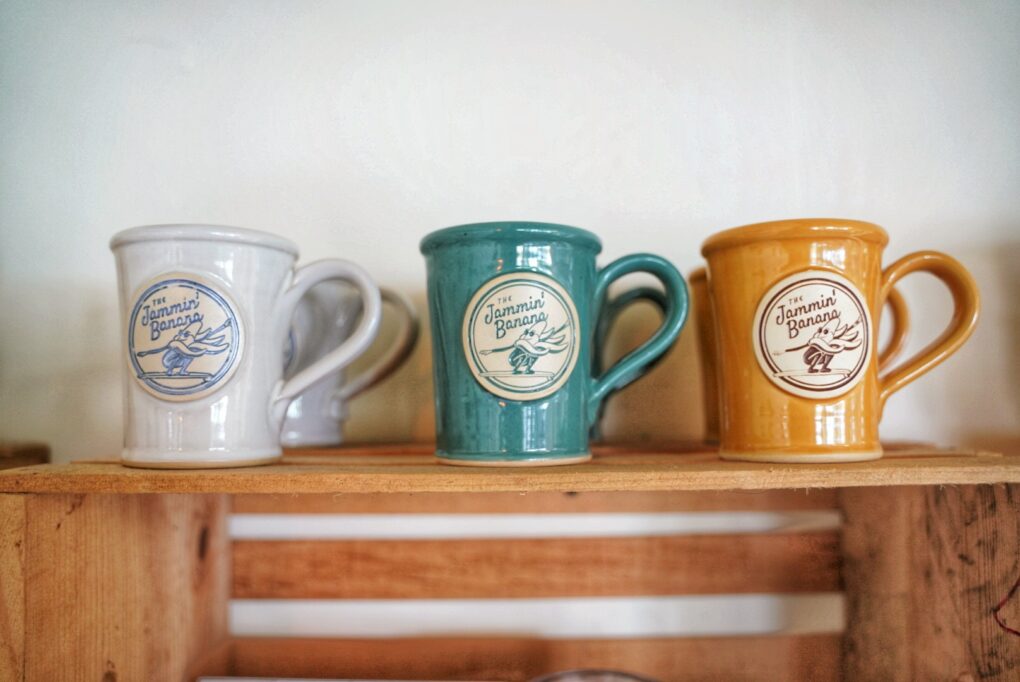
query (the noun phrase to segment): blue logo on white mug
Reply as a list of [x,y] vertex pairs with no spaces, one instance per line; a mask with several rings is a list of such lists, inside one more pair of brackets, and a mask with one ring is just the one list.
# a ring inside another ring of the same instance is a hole
[[226,296],[193,275],[164,275],[148,286],[138,298],[133,308],[129,324],[128,341],[130,361],[136,377],[149,392],[159,397],[172,400],[190,400],[202,397],[219,388],[234,373],[240,357],[243,331],[235,307]]

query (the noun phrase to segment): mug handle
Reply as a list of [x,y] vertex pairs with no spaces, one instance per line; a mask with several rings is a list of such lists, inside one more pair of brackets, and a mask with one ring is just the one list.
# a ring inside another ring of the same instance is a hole
[[953,298],[954,309],[952,318],[944,331],[933,341],[904,363],[880,377],[879,403],[881,411],[890,395],[931,370],[960,348],[973,332],[979,316],[980,303],[977,285],[971,274],[957,260],[943,253],[932,251],[920,251],[903,257],[888,267],[882,274],[881,300],[887,300],[896,283],[908,274],[919,271],[927,272],[942,281],[948,288]]
[[359,292],[363,301],[363,311],[360,322],[352,334],[336,348],[287,380],[278,382],[270,404],[271,416],[281,425],[290,401],[318,381],[350,364],[369,347],[378,330],[381,317],[381,293],[366,271],[353,263],[338,259],[329,259],[312,262],[297,269],[290,287],[283,294],[277,309],[278,337],[283,338],[289,328],[296,306],[308,290],[318,283],[329,280],[343,280],[354,286]]
[[[647,286],[640,286],[626,291],[611,299],[600,309],[596,326],[593,350],[593,371],[595,376],[599,376],[603,370],[602,361],[604,348],[613,324],[626,307],[637,301],[647,301],[657,308],[664,319],[668,306],[666,295],[661,289]],[[659,356],[628,381],[623,382],[616,390],[621,389],[647,371],[660,361],[663,356]]]
[[878,361],[878,366],[880,370],[887,366],[903,349],[909,329],[909,312],[904,297],[894,288],[889,288],[888,297],[885,301],[885,305],[889,307],[892,323],[892,331],[885,348],[879,352]]
[[419,318],[412,303],[404,294],[388,288],[382,287],[380,291],[382,301],[391,305],[398,311],[399,325],[396,335],[385,353],[368,368],[339,388],[333,396],[338,400],[348,400],[358,395],[379,382],[391,373],[407,359],[414,347],[419,335],[420,325]]
[[623,276],[636,272],[645,272],[654,276],[662,283],[668,304],[664,321],[653,336],[636,349],[630,352],[604,373],[592,379],[593,385],[588,404],[588,421],[594,421],[601,403],[611,392],[634,380],[646,366],[660,357],[672,346],[681,331],[687,316],[689,305],[687,287],[681,274],[670,262],[661,257],[649,254],[632,254],[613,261],[598,273],[593,300],[597,303],[604,300],[609,284]]

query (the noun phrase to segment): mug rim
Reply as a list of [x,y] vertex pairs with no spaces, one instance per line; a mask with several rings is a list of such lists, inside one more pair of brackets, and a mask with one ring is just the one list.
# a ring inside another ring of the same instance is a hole
[[297,245],[288,239],[271,233],[253,229],[233,226],[201,223],[168,223],[137,226],[125,229],[115,234],[109,242],[109,248],[114,251],[123,246],[135,243],[151,241],[194,241],[231,242],[270,248],[298,257],[299,253]]
[[443,228],[429,233],[422,240],[419,247],[422,254],[427,254],[437,248],[466,239],[474,240],[503,241],[527,237],[549,241],[564,242],[593,249],[597,253],[601,252],[602,244],[598,236],[588,230],[564,224],[528,221],[492,221],[490,222],[469,223]]
[[785,239],[812,239],[825,237],[864,240],[884,246],[888,243],[888,235],[884,229],[877,224],[860,220],[837,218],[801,218],[777,220],[755,223],[731,228],[715,233],[703,242],[701,252],[704,257],[715,251],[754,242]]

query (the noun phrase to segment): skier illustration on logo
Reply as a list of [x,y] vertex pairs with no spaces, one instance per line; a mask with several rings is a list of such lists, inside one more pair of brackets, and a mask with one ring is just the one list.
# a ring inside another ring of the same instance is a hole
[[188,372],[189,365],[198,357],[222,353],[230,348],[230,343],[224,343],[224,337],[221,333],[231,326],[233,320],[227,319],[224,323],[214,329],[201,331],[202,321],[195,322],[177,332],[167,345],[135,353],[139,358],[163,352],[162,364],[166,371],[165,377],[178,376],[196,376]]
[[245,345],[244,322],[237,309],[226,293],[215,288],[213,283],[200,279],[192,273],[165,273],[151,280],[135,299],[127,329],[128,358],[134,377],[143,389],[160,399],[175,401],[197,400],[220,390],[235,372]]
[[801,270],[777,282],[762,295],[752,324],[755,357],[768,380],[785,391],[809,399],[828,399],[844,395],[861,381],[872,355],[872,319],[864,297],[854,283],[837,273],[824,270]]
[[537,400],[553,394],[564,386],[576,365],[579,357],[578,339],[579,317],[570,295],[558,282],[543,274],[530,272],[511,272],[498,275],[484,283],[477,289],[465,309],[462,331],[463,346],[468,369],[483,389],[498,397],[518,401]]
[[838,312],[834,318],[828,321],[817,331],[806,344],[775,353],[792,352],[806,349],[803,358],[807,366],[808,373],[828,373],[834,371],[829,365],[835,356],[847,350],[853,350],[861,346],[864,341],[864,337],[860,332],[861,321],[859,317],[853,324],[842,324]]
[[481,355],[489,355],[493,353],[512,351],[508,359],[514,374],[535,374],[533,367],[540,358],[547,355],[561,353],[569,348],[564,330],[567,326],[567,322],[554,329],[548,329],[547,321],[540,320],[524,330],[514,342],[506,346],[479,351]]

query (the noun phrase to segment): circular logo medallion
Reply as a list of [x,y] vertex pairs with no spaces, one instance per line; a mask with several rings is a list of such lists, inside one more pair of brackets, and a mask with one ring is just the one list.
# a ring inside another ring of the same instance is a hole
[[574,303],[564,288],[550,277],[530,272],[516,272],[498,276],[481,285],[468,304],[463,321],[463,342],[466,359],[473,375],[482,387],[500,397],[521,401],[535,400],[551,395],[567,381],[577,361],[578,351],[579,318]]
[[192,274],[175,273],[163,275],[146,285],[136,297],[129,322],[128,335],[129,360],[135,377],[146,390],[160,398],[178,401],[199,399],[217,390],[232,376],[240,358],[243,345],[243,328],[236,307],[225,294],[216,290],[211,284]]
[[838,274],[823,270],[807,270],[786,277],[769,289],[758,305],[753,324],[753,346],[761,369],[774,384],[797,396],[820,399],[837,397],[850,391],[862,378],[871,357],[872,322],[864,297],[852,282]]

